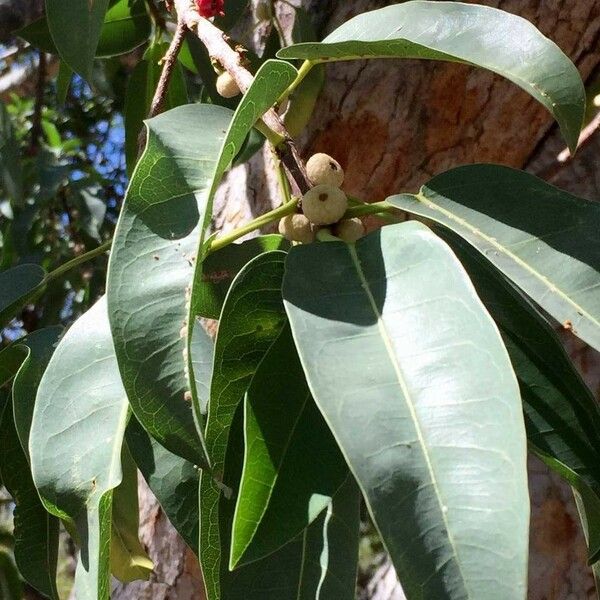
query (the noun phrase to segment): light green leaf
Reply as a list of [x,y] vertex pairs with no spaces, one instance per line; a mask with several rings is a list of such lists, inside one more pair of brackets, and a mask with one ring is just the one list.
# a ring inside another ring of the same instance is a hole
[[61,57],[71,68],[85,79],[91,81],[92,68],[98,45],[104,20],[108,5],[108,0],[46,0],[46,15],[50,32],[55,45]]
[[230,568],[263,558],[280,548],[300,534],[331,505],[332,498],[348,477],[348,468],[332,435],[312,399],[294,344],[290,329],[286,327],[263,358],[247,392],[244,407],[245,451],[244,464],[233,524],[230,563]]
[[121,483],[113,492],[111,545],[110,552],[112,574],[123,582],[130,582],[136,580],[148,580],[154,566],[139,540],[138,532],[139,526],[139,514],[137,472],[136,465],[125,442],[122,447],[121,454],[121,461],[123,477]]
[[201,475],[200,490],[200,559],[209,600],[220,598],[220,574],[227,562],[227,554],[222,556],[221,523],[219,499],[223,492],[230,497],[231,490],[213,478],[223,479],[226,455],[234,416],[260,362],[282,330],[286,321],[281,295],[281,286],[285,256],[284,252],[274,251],[259,255],[244,267],[234,280],[227,296],[222,312],[215,347],[214,364],[205,436],[205,440],[211,461],[212,473],[206,472]]
[[517,382],[498,332],[459,263],[446,245],[421,223],[411,222],[386,227],[358,241],[356,245],[333,242],[294,247],[288,255],[283,291],[285,305],[310,389],[362,490],[371,513],[398,572],[407,598],[522,600],[526,595],[529,510],[526,465],[526,441]]
[[387,199],[392,205],[441,223],[464,238],[560,323],[589,344],[600,350],[600,216],[600,204],[575,197],[529,174],[503,166],[482,164],[459,167],[434,178],[425,185],[417,195],[404,194]]
[[198,511],[198,496],[199,470],[191,462],[171,453],[148,435],[133,416],[127,425],[126,438],[131,454],[148,485],[160,504],[171,523],[191,549],[198,555],[199,518]]
[[81,550],[75,581],[77,600],[107,600],[109,596],[111,515],[113,490],[121,481],[121,449],[128,413],[128,403],[119,374],[107,317],[106,301],[103,297],[71,327],[60,342],[42,378],[37,395],[29,442],[33,479],[48,511],[76,525]]
[[576,148],[585,108],[585,91],[577,69],[556,44],[544,36],[526,19],[491,7],[455,2],[413,0],[358,15],[337,28],[321,42],[296,44],[280,50],[277,56],[287,59],[305,59],[316,63],[320,62],[366,58],[416,58],[445,60],[479,66],[505,77],[526,91],[548,109],[556,119],[572,152]]
[[0,272],[0,326],[4,325],[14,318],[19,309],[29,302],[42,288],[44,279],[46,274],[43,268],[35,264],[22,264],[2,272]]
[[[15,502],[16,508],[14,514],[14,558],[21,575],[32,587],[54,600],[59,600],[56,585],[56,573],[58,549],[59,520],[48,513],[43,506],[33,482],[27,457],[20,443],[13,417],[12,402],[8,401],[0,415],[0,477]],[[0,580],[0,598],[11,598],[5,594]]]
[[[115,235],[109,266],[108,289],[109,312],[117,359],[133,412],[147,431],[169,450],[198,465],[206,464],[205,454],[193,420],[192,405],[185,397],[190,385],[184,371],[185,326],[188,315],[185,291],[192,281],[193,265],[204,224],[207,193],[211,183],[220,146],[232,113],[221,107],[205,105],[187,105],[175,109],[148,121],[148,140],[146,150],[137,166],[128,190]],[[198,127],[202,129],[203,135],[197,135]]]
[[[143,123],[149,113],[152,102],[162,71],[161,61],[168,48],[168,44],[164,43],[152,45],[146,52],[143,59],[136,65],[131,74],[127,88],[124,113],[126,142],[125,149],[128,174],[132,174],[140,153],[139,138]],[[174,68],[165,99],[164,111],[166,111],[188,103],[188,95],[185,80],[181,66],[177,63]]]
[[280,249],[287,250],[291,245],[281,235],[265,235],[239,243],[231,244],[207,256],[203,262],[202,271],[202,284],[199,288],[196,300],[196,309],[199,315],[207,318],[218,319],[222,309],[224,300],[234,278],[247,263],[256,256],[262,253]]

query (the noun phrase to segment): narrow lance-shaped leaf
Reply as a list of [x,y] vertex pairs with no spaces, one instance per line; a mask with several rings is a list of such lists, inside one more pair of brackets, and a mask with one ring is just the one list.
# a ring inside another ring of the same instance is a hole
[[595,348],[600,350],[600,224],[600,204],[575,197],[529,174],[503,166],[482,164],[456,168],[434,178],[425,185],[417,195],[405,194],[391,197],[387,200],[396,207],[428,218],[443,224],[465,239],[515,283],[538,304],[566,328]]
[[111,545],[110,549],[111,565],[111,573],[122,582],[130,582],[136,580],[148,580],[154,566],[138,538],[139,518],[138,489],[137,468],[126,443],[124,443],[121,450],[122,480],[119,486],[113,492]]
[[[300,534],[320,515],[330,507],[333,497],[349,476],[348,468],[332,435],[312,399],[290,331],[287,326],[268,351],[252,381],[244,402],[245,456],[232,531],[230,568],[260,559],[272,553]],[[353,591],[356,566],[355,562],[349,567],[351,586]]]
[[369,58],[416,58],[445,60],[478,66],[497,73],[518,85],[548,109],[560,125],[562,133],[572,152],[576,147],[585,109],[585,90],[577,69],[556,44],[547,38],[532,24],[524,18],[490,7],[458,2],[413,0],[358,15],[337,28],[321,42],[312,42],[292,45],[279,51],[277,56],[288,59],[298,58],[316,62]]
[[[201,474],[200,489],[200,559],[209,600],[221,598],[220,577],[222,566],[227,564],[227,555],[223,556],[221,534],[222,520],[220,515],[219,500],[224,493],[231,498],[232,490],[215,478],[222,479],[233,420],[245,393],[260,362],[282,330],[286,320],[281,295],[281,286],[285,253],[276,251],[260,255],[245,266],[235,279],[228,294],[222,311],[216,343],[205,439],[211,462],[211,472],[206,471]],[[235,483],[239,474],[235,472]]]
[[56,47],[62,59],[76,72],[88,81],[91,79],[92,68],[109,0],[46,0],[46,13],[49,29]]
[[439,599],[485,598],[489,600],[523,599],[526,593],[529,508],[526,466],[526,438],[517,383],[501,338],[462,267],[446,245],[422,224],[414,222],[385,227],[352,245],[336,242],[294,247],[288,255],[283,291],[286,309],[311,391],[361,488],[370,511],[394,563],[408,598]]
[[[12,403],[9,399],[0,415],[0,476],[3,483],[13,498],[16,506],[14,514],[14,557],[20,573],[27,583],[43,594],[54,600],[59,600],[56,584],[56,573],[58,549],[59,520],[46,511],[39,497],[33,482],[27,457],[20,443],[13,417]],[[0,593],[1,598],[11,598],[7,592],[5,596]]]
[[109,600],[112,491],[122,480],[120,456],[128,412],[127,398],[118,372],[107,315],[106,301],[103,297],[73,325],[61,340],[43,376],[38,391],[29,441],[33,478],[47,509],[76,526],[81,550],[75,578],[75,587],[78,600]]

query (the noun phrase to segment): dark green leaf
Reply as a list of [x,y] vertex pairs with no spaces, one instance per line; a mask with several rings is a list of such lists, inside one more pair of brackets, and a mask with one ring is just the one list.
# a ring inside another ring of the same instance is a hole
[[296,44],[283,49],[277,54],[281,58],[298,58],[318,62],[367,58],[397,57],[447,60],[478,66],[502,75],[522,88],[548,109],[559,123],[562,133],[573,152],[576,147],[585,109],[585,91],[577,69],[555,43],[545,37],[526,19],[494,8],[458,2],[428,1],[414,0],[358,15],[335,30],[320,43]]
[[470,165],[452,170],[436,177],[426,184],[417,195],[404,194],[387,199],[394,206],[434,220],[446,226],[464,238],[566,328],[600,351],[600,204],[575,197],[527,173],[498,165]]
[[121,449],[122,480],[119,486],[114,489],[112,511],[112,531],[110,541],[111,573],[122,582],[129,582],[137,580],[148,580],[154,566],[138,538],[139,517],[137,468],[125,442]]
[[102,198],[102,188],[96,184],[92,184],[88,181],[83,181],[81,185],[72,185],[71,188],[74,193],[74,202],[78,210],[78,214],[77,225],[89,236],[98,242],[102,242],[100,230],[104,222],[107,209],[106,203]]
[[23,596],[23,587],[15,564],[13,558],[8,550],[0,545],[0,597],[4,600],[22,600]]
[[196,464],[205,464],[204,451],[193,421],[192,406],[185,396],[190,387],[184,369],[185,336],[181,333],[188,317],[185,290],[192,280],[193,264],[204,224],[206,201],[220,146],[230,121],[231,112],[221,107],[205,105],[186,105],[168,112],[148,121],[148,139],[146,151],[139,162],[129,188],[116,231],[109,265],[108,288],[109,311],[117,358],[132,409],[144,428],[168,449]]
[[46,15],[50,32],[55,45],[61,57],[71,68],[85,79],[91,82],[93,61],[95,57],[108,4],[108,0],[46,0]]
[[3,102],[0,101],[0,182],[5,193],[9,196],[17,203],[22,202],[23,188],[21,166],[19,152],[19,145],[15,137],[12,123],[9,115]]
[[390,554],[408,598],[453,598],[522,599],[526,592],[529,507],[526,466],[526,438],[517,383],[500,336],[459,263],[447,246],[419,222],[390,225],[358,241],[356,245],[333,242],[294,247],[288,255],[283,291],[286,309],[311,391],[362,490],[371,513]]
[[17,505],[14,514],[14,557],[21,575],[32,587],[54,600],[58,600],[56,581],[59,523],[58,519],[48,514],[41,502],[33,482],[27,457],[21,445],[13,417],[12,402],[8,401],[0,417],[0,477]]
[[106,301],[103,297],[72,326],[61,340],[42,378],[38,391],[29,441],[33,478],[47,509],[77,527],[81,549],[75,580],[75,587],[78,600],[108,600],[110,576],[110,539],[113,490],[122,480],[120,455],[128,413],[127,398],[120,378],[107,317]]
[[0,388],[6,385],[14,376],[27,356],[28,354],[28,348],[20,343],[21,340],[17,340],[4,348],[0,352]]
[[244,464],[232,530],[230,568],[260,559],[272,553],[300,534],[331,505],[332,498],[348,477],[348,469],[332,435],[313,401],[288,327],[286,327],[263,358],[247,392],[245,402],[245,449]]
[[9,269],[0,273],[0,326],[4,325],[17,315],[15,314],[36,295],[40,290],[46,274],[44,270],[39,265],[33,264],[24,264]]
[[[215,349],[213,374],[205,437],[214,477],[223,478],[228,442],[234,416],[260,362],[282,330],[286,321],[281,296],[281,286],[285,256],[284,252],[275,251],[259,255],[244,267],[234,280],[228,294],[222,311]],[[201,476],[200,499],[200,557],[206,586],[210,598],[219,598],[221,564],[227,564],[227,557],[221,556],[219,499],[224,489],[208,474]]]
[[202,274],[202,283],[198,292],[196,308],[200,316],[214,319],[218,319],[221,312],[224,300],[233,280],[245,264],[260,254],[278,249],[287,250],[291,245],[280,235],[265,235],[237,244],[231,244],[214,253],[207,256],[203,263]]
[[191,549],[198,555],[199,520],[198,491],[199,471],[193,464],[178,456],[171,453],[149,436],[133,416],[129,422],[126,432],[126,440],[131,453],[144,478],[172,524]]

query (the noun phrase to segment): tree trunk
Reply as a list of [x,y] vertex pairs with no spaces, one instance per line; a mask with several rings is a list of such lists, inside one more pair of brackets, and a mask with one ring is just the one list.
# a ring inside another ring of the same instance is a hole
[[[347,172],[346,192],[376,202],[395,192],[415,191],[430,177],[453,166],[477,161],[496,162],[542,174],[552,172],[553,182],[578,195],[599,200],[600,178],[597,167],[600,143],[596,137],[570,164],[555,170],[556,156],[564,148],[549,113],[519,88],[491,73],[456,64],[410,60],[373,60],[328,65],[327,80],[310,124],[299,142],[306,155],[319,151],[328,152],[340,161]],[[593,597],[593,581],[585,558],[585,545],[570,490],[534,458],[529,465],[532,508],[529,599],[534,600],[578,600]],[[533,22],[565,51],[577,65],[586,80],[600,63],[600,0],[482,0],[486,4],[519,14]],[[276,181],[264,178],[262,169],[273,161],[267,148],[248,163],[231,171],[217,197],[215,222],[219,228],[229,229],[272,206],[277,200]],[[372,0],[296,0],[309,9],[324,34],[357,13],[392,3]],[[156,528],[151,520],[141,527],[155,562],[178,565],[185,564],[183,548],[174,532]],[[171,587],[168,580],[119,587],[113,596],[116,600],[139,598],[189,598],[189,588]],[[594,390],[600,392],[600,361],[598,355],[571,337],[565,342]],[[404,597],[389,563],[371,581],[368,597],[383,600],[400,600]],[[281,2],[279,8],[281,19],[289,25],[290,9]],[[145,496],[145,513],[156,514],[156,506]],[[200,598],[200,586],[193,597]]]

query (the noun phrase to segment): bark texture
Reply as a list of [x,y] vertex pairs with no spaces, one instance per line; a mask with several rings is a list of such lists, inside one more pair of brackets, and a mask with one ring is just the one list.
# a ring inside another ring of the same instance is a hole
[[[364,199],[381,200],[391,193],[417,190],[429,177],[456,165],[473,162],[494,162],[531,170],[536,173],[554,172],[552,182],[583,197],[600,200],[600,175],[598,169],[600,142],[597,137],[567,166],[557,171],[553,167],[558,153],[564,148],[549,114],[523,91],[493,74],[464,66],[437,62],[385,60],[333,64],[327,67],[327,79],[310,124],[299,143],[306,156],[318,151],[329,152],[341,162],[347,172],[346,191]],[[529,600],[581,600],[593,597],[593,581],[585,559],[585,545],[569,488],[533,458],[529,466],[532,510]],[[479,0],[483,3],[521,15],[533,22],[571,57],[586,80],[600,63],[600,0]],[[155,582],[119,587],[113,597],[118,600],[138,598],[187,598],[196,576],[188,575],[185,550],[172,530],[168,529],[155,504],[146,495],[145,514],[156,515],[143,524],[143,537],[160,569],[173,567],[174,575]],[[263,176],[264,168],[274,161],[267,148],[246,164],[231,170],[216,199],[215,227],[227,230],[274,205],[279,199],[276,179]],[[295,0],[310,11],[323,35],[359,12],[387,5],[392,2],[368,0]],[[600,397],[600,356],[570,336],[564,341],[592,387]],[[404,597],[391,565],[384,564],[362,596],[379,600],[400,600]],[[290,7],[281,2],[278,9],[282,23],[289,29],[292,17]],[[260,27],[255,30],[258,43],[265,32]],[[156,528],[155,519],[165,525]],[[200,586],[193,597],[200,598]]]

